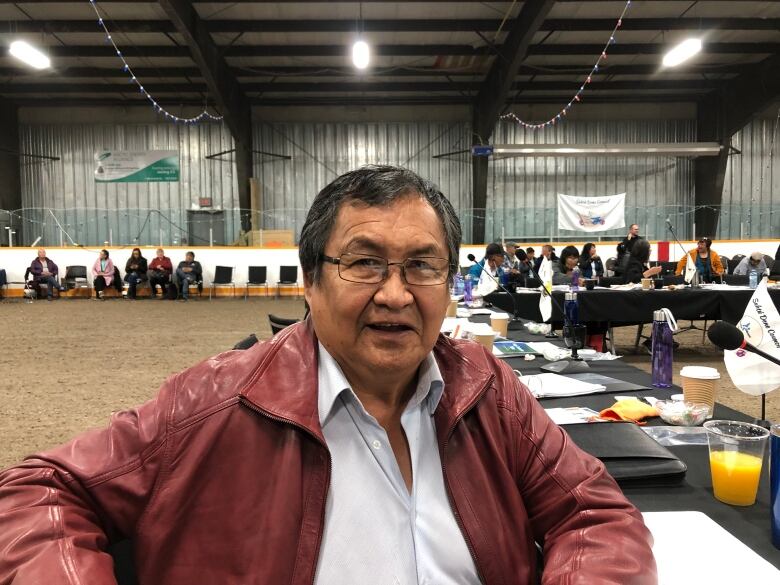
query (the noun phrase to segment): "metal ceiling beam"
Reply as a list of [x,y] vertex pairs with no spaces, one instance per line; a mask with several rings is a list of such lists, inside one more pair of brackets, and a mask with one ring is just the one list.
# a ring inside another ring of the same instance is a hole
[[[244,210],[250,210],[250,180],[252,173],[252,143],[251,108],[240,85],[231,72],[222,55],[221,49],[217,46],[191,2],[184,0],[159,0],[159,4],[184,38],[193,60],[198,67],[234,138],[236,150],[235,156],[239,198],[239,207]],[[249,211],[242,213],[241,222],[242,228],[246,231],[251,229]]]
[[[326,92],[437,92],[471,91],[477,93],[484,85],[480,82],[438,82],[432,81],[412,82],[346,82],[340,81],[328,82],[247,82],[241,84],[241,89],[247,93],[286,92],[303,93]],[[0,94],[61,93],[137,93],[135,84],[102,83],[87,84],[83,83],[8,83],[0,87]],[[720,87],[724,82],[693,80],[649,80],[645,81],[625,81],[593,82],[587,87],[592,91],[627,90],[637,91],[648,90],[663,91],[708,90]],[[558,81],[536,81],[532,82],[515,82],[508,87],[512,91],[576,91],[582,84],[578,82]],[[145,82],[143,87],[151,93],[188,93],[209,91],[209,85],[202,83],[153,83]]]
[[697,209],[695,213],[696,236],[706,235],[711,237],[717,229],[728,157],[728,148],[732,136],[749,122],[757,113],[761,112],[780,97],[780,55],[774,55],[760,63],[746,68],[743,74],[723,85],[721,89],[705,97],[699,104],[697,115],[697,137],[701,140],[716,140],[726,147],[719,157],[705,160],[697,160],[695,164],[695,202]]
[[[350,47],[346,45],[233,45],[229,47],[215,45],[224,57],[281,57],[285,56],[349,57]],[[403,45],[374,45],[371,52],[376,56],[463,56],[492,55],[492,47],[460,44],[407,44]],[[780,54],[780,43],[705,43],[701,53],[710,54]],[[527,55],[598,55],[604,49],[603,45],[589,44],[544,44],[528,46]],[[153,46],[138,45],[122,47],[123,54],[128,57],[189,57],[188,48],[171,45]],[[51,46],[46,48],[47,53],[54,57],[116,57],[107,45],[70,46]],[[611,46],[609,50],[610,55],[659,55],[668,51],[668,46],[663,44],[644,43],[640,44],[619,44]],[[502,54],[512,54],[506,44],[496,47]]]
[[[267,19],[263,20],[236,19],[232,20],[206,20],[203,25],[212,33],[326,32],[345,33],[356,32],[355,20],[314,19],[310,20]],[[642,31],[691,30],[739,30],[743,31],[760,30],[780,30],[780,19],[774,18],[627,18],[622,25],[622,30]],[[367,32],[416,32],[497,31],[501,25],[501,19],[366,19],[361,22],[361,30]],[[12,31],[23,33],[103,33],[94,20],[19,20],[3,23]],[[611,31],[615,24],[615,19],[546,19],[540,27],[539,31]],[[177,32],[173,24],[165,20],[111,20],[110,25],[112,31],[127,33],[168,33]]]

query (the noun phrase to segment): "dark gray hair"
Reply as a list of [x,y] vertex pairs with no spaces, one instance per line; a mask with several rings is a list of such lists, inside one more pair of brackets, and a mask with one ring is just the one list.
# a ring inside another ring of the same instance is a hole
[[418,196],[428,202],[441,220],[449,255],[450,268],[449,279],[453,277],[458,265],[459,251],[461,239],[461,225],[452,205],[436,186],[408,169],[387,165],[370,165],[341,175],[321,190],[312,204],[301,232],[299,244],[299,258],[303,273],[312,283],[317,283],[320,276],[322,257],[341,205],[346,202],[358,202],[368,206],[388,206],[395,201],[407,196]]

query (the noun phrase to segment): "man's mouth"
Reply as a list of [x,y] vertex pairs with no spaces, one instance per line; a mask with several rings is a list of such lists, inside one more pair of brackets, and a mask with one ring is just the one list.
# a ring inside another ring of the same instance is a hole
[[368,327],[374,330],[384,332],[399,332],[410,331],[414,330],[409,326],[401,323],[383,322],[379,323],[374,323],[368,324]]

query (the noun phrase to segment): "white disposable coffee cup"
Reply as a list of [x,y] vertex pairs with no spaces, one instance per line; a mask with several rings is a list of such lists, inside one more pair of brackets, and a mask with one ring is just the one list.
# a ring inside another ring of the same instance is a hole
[[508,331],[509,315],[505,313],[492,313],[490,319],[491,317],[491,326],[494,331],[498,332],[500,336],[505,337],[507,336]]
[[709,406],[709,411],[708,416],[712,418],[716,391],[720,374],[717,369],[703,366],[686,366],[681,369],[680,374],[682,382],[684,401],[706,404]]
[[472,335],[475,341],[483,346],[490,351],[492,351],[495,334],[492,332],[488,334],[482,333],[478,333]]

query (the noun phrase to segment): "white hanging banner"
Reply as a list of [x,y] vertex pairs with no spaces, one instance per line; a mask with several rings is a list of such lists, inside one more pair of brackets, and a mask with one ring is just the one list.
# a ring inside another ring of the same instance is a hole
[[[750,300],[743,316],[737,326],[750,344],[775,357],[780,358],[780,315],[768,292],[766,279],[762,279]],[[780,367],[753,353],[739,349],[734,351],[724,351],[724,361],[728,372],[735,386],[745,393],[756,396],[765,394],[780,387]]]
[[625,193],[615,195],[599,197],[584,197],[561,194],[557,195],[558,219],[558,229],[588,232],[598,232],[625,227]]

